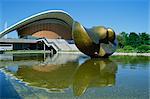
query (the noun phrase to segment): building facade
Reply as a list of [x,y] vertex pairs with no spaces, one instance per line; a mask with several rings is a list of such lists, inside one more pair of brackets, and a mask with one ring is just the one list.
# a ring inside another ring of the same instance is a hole
[[[65,50],[78,50],[74,44],[72,38],[72,25],[74,20],[73,19],[69,14],[63,11],[59,10],[52,10],[44,12],[43,12],[29,17],[7,28],[4,31],[0,32],[0,43],[1,48],[0,50],[55,50],[56,53],[56,51]],[[2,39],[2,37],[15,30],[16,30],[18,34],[19,39]],[[58,42],[62,44],[61,45],[59,44],[58,43]]]

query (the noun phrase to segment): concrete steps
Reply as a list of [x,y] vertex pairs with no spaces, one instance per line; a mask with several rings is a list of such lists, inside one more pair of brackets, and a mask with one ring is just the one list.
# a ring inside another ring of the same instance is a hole
[[65,51],[78,50],[76,46],[74,45],[76,44],[69,44],[66,40],[62,39],[39,39],[42,40],[48,47],[52,46],[56,51]]

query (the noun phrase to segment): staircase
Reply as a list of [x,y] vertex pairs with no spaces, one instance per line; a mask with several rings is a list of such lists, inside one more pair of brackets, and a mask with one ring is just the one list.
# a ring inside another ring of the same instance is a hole
[[65,51],[74,50],[75,49],[75,45],[73,44],[69,44],[68,42],[63,39],[49,39],[44,38],[37,40],[39,41],[43,41],[48,47],[52,46],[56,51]]

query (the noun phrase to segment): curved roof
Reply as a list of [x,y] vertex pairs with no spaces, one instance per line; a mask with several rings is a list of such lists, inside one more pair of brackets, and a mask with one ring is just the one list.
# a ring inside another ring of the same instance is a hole
[[56,19],[54,18],[62,20],[66,23],[71,27],[72,27],[73,21],[74,21],[71,16],[67,13],[61,10],[50,10],[48,11],[42,12],[31,16],[23,20],[22,20],[15,24],[5,29],[4,31],[0,32],[0,38],[7,34],[8,33],[17,29],[32,22],[43,19],[53,18]]

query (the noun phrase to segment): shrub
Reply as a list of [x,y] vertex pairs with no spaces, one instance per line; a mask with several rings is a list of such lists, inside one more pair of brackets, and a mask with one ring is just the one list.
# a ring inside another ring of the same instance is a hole
[[136,52],[134,48],[131,46],[125,46],[125,47],[121,49],[117,49],[117,52],[128,52],[126,53],[132,52]]
[[150,46],[146,45],[142,45],[138,47],[137,48],[137,52],[139,53],[150,52]]
[[135,49],[131,46],[126,46],[122,49],[127,50],[133,50]]

